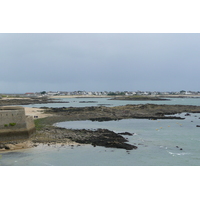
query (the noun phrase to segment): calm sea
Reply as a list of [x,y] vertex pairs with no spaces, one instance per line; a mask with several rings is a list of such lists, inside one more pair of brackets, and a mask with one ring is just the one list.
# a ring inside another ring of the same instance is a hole
[[[80,128],[90,129],[105,128],[116,132],[117,133],[126,131],[135,134],[132,136],[123,136],[129,139],[129,143],[138,146],[138,149],[129,151],[122,149],[99,147],[94,147],[90,145],[73,146],[64,146],[64,147],[57,145],[53,146],[41,145],[35,148],[27,149],[0,154],[0,165],[7,166],[89,166],[200,166],[200,128],[196,127],[196,125],[200,125],[200,114],[191,114],[191,116],[186,116],[183,112],[180,116],[186,118],[183,120],[158,120],[136,119],[129,119],[117,121],[98,122],[84,121],[63,122],[55,124],[60,127],[73,128]],[[69,103],[63,103],[32,105],[29,107],[40,107],[44,106],[51,107],[70,107],[95,106],[100,105],[113,106],[131,104],[151,103],[160,104],[200,105],[200,99],[196,98],[172,99],[168,101],[114,101],[103,98],[72,98],[70,99],[62,99],[62,101],[69,101]]]

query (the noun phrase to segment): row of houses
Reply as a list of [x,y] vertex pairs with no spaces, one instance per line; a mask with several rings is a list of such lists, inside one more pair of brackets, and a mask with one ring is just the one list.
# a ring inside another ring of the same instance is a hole
[[82,95],[94,95],[98,96],[113,95],[124,95],[128,96],[135,95],[172,95],[200,95],[200,91],[194,92],[196,91],[186,91],[182,90],[178,92],[170,92],[148,91],[114,91],[116,92],[110,91],[105,91],[101,92],[95,91],[74,91],[70,92],[64,91],[51,91],[45,92],[47,91],[32,93],[25,93],[25,96],[31,97],[38,96],[65,96]]
[[0,98],[6,96],[12,97],[16,96],[21,97],[32,97],[57,96],[69,96],[82,95],[86,96],[93,95],[99,96],[114,95],[124,95],[128,96],[135,95],[153,95],[151,96],[160,95],[200,95],[200,91],[188,91],[182,90],[178,92],[171,92],[147,91],[107,91],[100,91],[102,92],[96,91],[69,91],[71,92],[65,91],[51,91],[45,92],[47,91],[39,92],[30,92],[23,94],[5,94],[7,95],[0,94]]

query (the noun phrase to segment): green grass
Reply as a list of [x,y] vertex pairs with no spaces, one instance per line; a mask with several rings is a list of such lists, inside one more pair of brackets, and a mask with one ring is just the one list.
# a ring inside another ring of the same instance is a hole
[[46,125],[43,123],[44,121],[43,117],[42,119],[38,119],[34,120],[36,130],[40,130]]

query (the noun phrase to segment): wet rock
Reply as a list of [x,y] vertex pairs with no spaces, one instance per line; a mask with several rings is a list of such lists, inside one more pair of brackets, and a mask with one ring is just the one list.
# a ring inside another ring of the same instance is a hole
[[120,135],[125,135],[132,136],[134,134],[127,132],[123,132],[121,133],[117,133]]
[[[77,139],[73,140],[79,143],[93,144],[91,145],[95,146],[100,146],[116,148],[122,148],[128,150],[137,149],[137,147],[133,145],[125,143],[128,141],[128,140],[112,131],[105,129],[98,129],[94,131],[88,130],[87,131],[87,132],[76,140]],[[81,130],[77,130],[77,132],[79,131]]]
[[186,113],[185,116],[191,116],[191,114],[190,113]]
[[99,121],[100,122],[105,121],[109,121],[114,120],[110,117],[100,117],[96,118],[91,118],[88,120],[95,121]]
[[79,103],[99,103],[96,101],[79,101]]

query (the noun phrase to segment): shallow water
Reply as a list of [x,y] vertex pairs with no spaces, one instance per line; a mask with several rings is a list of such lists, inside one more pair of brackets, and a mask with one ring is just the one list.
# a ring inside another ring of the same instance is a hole
[[[99,147],[94,147],[90,145],[73,146],[64,146],[64,147],[57,145],[53,146],[41,145],[35,148],[27,149],[6,153],[0,153],[0,165],[7,166],[49,166],[53,165],[60,166],[200,166],[200,128],[196,127],[196,125],[200,125],[200,114],[191,114],[191,116],[184,116],[185,112],[178,116],[185,117],[185,120],[159,120],[137,119],[129,119],[116,121],[98,122],[85,121],[65,122],[58,123],[56,126],[70,128],[81,128],[90,129],[105,128],[116,132],[117,133],[126,131],[135,134],[132,136],[123,136],[128,139],[130,144],[138,145],[138,149],[129,151],[122,149]],[[182,104],[199,105],[200,99],[173,99],[173,101],[163,101],[159,104],[167,103]],[[98,99],[99,101],[108,103],[108,100],[102,99]],[[121,104],[121,101],[115,101],[116,103]],[[95,101],[94,99],[90,100],[91,101]]]

